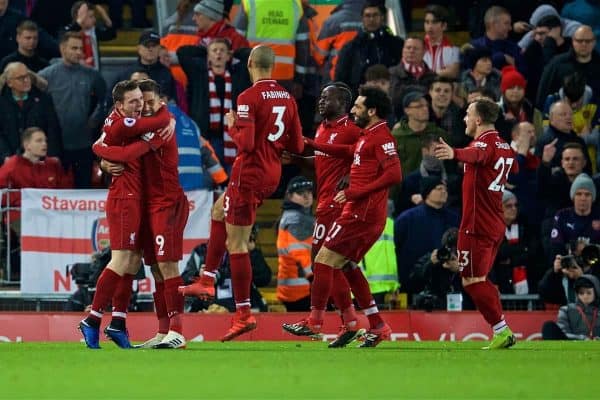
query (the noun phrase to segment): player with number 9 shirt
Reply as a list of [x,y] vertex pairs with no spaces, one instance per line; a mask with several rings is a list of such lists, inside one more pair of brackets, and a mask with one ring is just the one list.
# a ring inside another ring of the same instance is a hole
[[296,103],[292,96],[271,77],[275,57],[272,49],[267,46],[255,46],[248,59],[248,69],[254,85],[237,96],[237,113],[229,112],[226,116],[229,132],[238,149],[238,154],[233,164],[229,185],[223,195],[216,201],[212,211],[211,229],[204,269],[199,280],[188,286],[180,287],[180,293],[205,298],[214,297],[214,286],[215,274],[226,249],[230,256],[233,292],[237,311],[232,327],[221,340],[228,341],[256,327],[256,321],[250,313],[250,289],[252,273],[248,251],[248,243],[257,208],[277,189],[281,175],[281,155],[284,150],[294,153],[302,153],[304,146],[300,121]]
[[498,349],[511,347],[515,342],[515,338],[504,319],[498,290],[487,278],[504,235],[505,229],[502,208],[502,195],[509,173],[517,171],[518,165],[515,161],[515,155],[509,144],[502,139],[494,127],[500,108],[491,101],[481,99],[473,101],[469,106],[465,117],[466,135],[473,137],[473,141],[464,149],[454,149],[441,139],[435,150],[435,156],[442,160],[453,159],[464,163],[464,175],[462,187],[463,208],[457,248],[459,262],[464,290],[469,294],[479,310],[494,331],[493,339],[485,349]]

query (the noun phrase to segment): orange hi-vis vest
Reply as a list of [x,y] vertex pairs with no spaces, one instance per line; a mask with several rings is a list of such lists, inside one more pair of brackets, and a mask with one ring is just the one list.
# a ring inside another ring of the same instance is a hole
[[311,228],[314,223],[314,217],[303,213],[299,210],[285,210],[281,218],[278,231],[277,245],[278,255],[277,297],[280,301],[287,302],[293,302],[301,299],[310,296],[310,283],[307,278],[313,275],[312,268],[311,252],[312,248],[312,232]]
[[261,44],[270,46],[275,51],[275,66],[272,73],[272,78],[278,80],[293,80],[295,72],[296,46],[296,36],[299,24],[303,14],[301,0],[242,0],[242,12],[246,14],[247,22],[246,31],[237,27],[240,33],[244,34],[250,43],[251,47]]

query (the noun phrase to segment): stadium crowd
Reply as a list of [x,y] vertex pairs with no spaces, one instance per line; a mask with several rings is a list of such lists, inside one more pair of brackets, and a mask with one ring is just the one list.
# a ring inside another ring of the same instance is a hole
[[[380,239],[395,248],[395,259],[384,256],[389,247],[378,247],[364,268],[367,277],[397,265],[387,282],[368,280],[378,293],[406,291],[416,307],[446,309],[446,294],[461,291],[456,264],[456,232],[460,222],[463,164],[454,160],[441,161],[433,155],[440,138],[457,149],[469,144],[464,122],[467,106],[476,97],[495,101],[502,110],[494,126],[515,152],[518,173],[510,173],[502,198],[506,234],[489,277],[502,294],[539,294],[545,303],[564,305],[576,301],[575,281],[586,273],[599,276],[600,214],[597,194],[600,189],[600,24],[600,4],[597,0],[496,2],[490,1],[430,2],[425,9],[421,33],[399,37],[386,26],[387,9],[380,0],[343,0],[319,28],[315,22],[316,12],[307,0],[253,2],[257,9],[249,10],[249,1],[242,0],[235,18],[229,19],[232,0],[181,0],[164,35],[148,29],[139,34],[137,62],[123,70],[116,80],[131,79],[137,72],[158,82],[179,122],[176,127],[179,150],[180,181],[185,190],[222,188],[238,151],[228,132],[226,113],[236,109],[237,96],[252,85],[246,64],[252,46],[269,43],[277,55],[273,76],[296,99],[304,136],[312,138],[321,117],[316,110],[322,86],[331,81],[346,83],[355,97],[362,85],[373,85],[387,92],[393,104],[386,121],[397,143],[403,175],[402,183],[391,188],[389,216],[395,223]],[[98,42],[114,38],[123,21],[116,1],[60,1],[55,9],[70,10],[68,15],[44,12],[45,1],[0,0],[0,188],[106,187],[107,180],[91,150],[112,107],[111,90],[115,83],[104,79]],[[292,212],[310,214],[310,206],[296,207],[290,199],[304,190],[285,190],[301,173],[310,174],[305,164],[286,154],[283,160],[283,176],[274,197],[285,198],[282,222],[290,221]],[[282,303],[306,306],[310,272],[310,260],[304,252],[297,261],[281,256],[278,281],[299,278],[299,268],[281,268],[288,265],[302,265],[303,291],[279,289]],[[305,227],[280,225],[278,243],[310,243]],[[453,44],[447,31],[470,30],[471,41]],[[135,27],[148,27],[146,16],[137,12],[133,15]],[[142,10],[144,1],[133,1],[135,10]],[[405,25],[421,32],[409,18]],[[57,176],[61,179],[40,179],[40,175]],[[43,144],[30,144],[37,137]],[[296,15],[296,21],[281,15]]]

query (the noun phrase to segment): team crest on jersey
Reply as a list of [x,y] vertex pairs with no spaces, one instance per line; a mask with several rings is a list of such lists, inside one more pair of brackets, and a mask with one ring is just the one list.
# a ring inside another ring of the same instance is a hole
[[124,121],[125,126],[129,127],[133,127],[136,123],[136,119],[132,118],[125,118]]
[[110,245],[109,228],[107,219],[105,217],[101,217],[94,221],[92,225],[92,233],[91,237],[93,250],[96,252],[102,250]]
[[473,146],[476,147],[485,149],[487,146],[487,144],[483,142],[477,141],[476,143],[475,141]]
[[335,139],[338,134],[339,133],[331,133],[327,143],[329,144],[333,144]]

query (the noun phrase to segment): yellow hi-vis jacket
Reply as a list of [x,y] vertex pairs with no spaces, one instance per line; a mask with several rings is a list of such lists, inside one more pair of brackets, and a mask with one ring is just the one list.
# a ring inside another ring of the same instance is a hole
[[235,23],[238,32],[245,35],[251,47],[261,44],[271,47],[275,53],[275,66],[271,78],[278,80],[290,80],[294,79],[296,67],[296,41],[305,41],[310,49],[308,32],[300,33],[298,29],[303,13],[301,0],[242,0],[240,14]]
[[398,280],[397,265],[394,240],[394,223],[392,219],[387,217],[385,227],[380,237],[367,253],[361,262],[360,265],[369,283],[369,286],[372,293],[383,293],[392,292],[401,287]]

